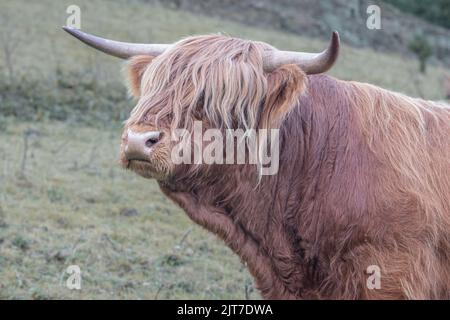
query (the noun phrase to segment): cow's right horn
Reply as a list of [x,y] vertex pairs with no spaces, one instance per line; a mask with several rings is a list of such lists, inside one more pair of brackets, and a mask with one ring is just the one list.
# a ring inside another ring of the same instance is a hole
[[264,56],[264,70],[270,72],[283,65],[290,64],[296,64],[307,74],[313,74],[322,73],[330,69],[337,59],[339,53],[340,41],[338,33],[334,31],[327,49],[320,53],[311,53],[287,51],[283,51],[275,49],[271,49],[267,50]]
[[66,26],[62,28],[70,34],[81,41],[90,46],[105,53],[119,58],[126,59],[138,55],[147,55],[156,56],[161,54],[171,46],[167,44],[151,44],[129,43],[110,40],[91,35],[74,28]]

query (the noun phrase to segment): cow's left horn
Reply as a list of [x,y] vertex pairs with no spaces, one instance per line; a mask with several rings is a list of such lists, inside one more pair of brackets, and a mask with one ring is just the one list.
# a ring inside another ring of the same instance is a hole
[[171,45],[163,44],[149,44],[129,43],[110,40],[91,35],[74,28],[66,26],[64,26],[63,29],[70,34],[86,44],[107,54],[124,59],[127,59],[133,56],[138,55],[150,55],[155,56],[159,55],[169,48]]
[[274,49],[272,50],[268,50],[263,58],[264,60],[264,70],[270,72],[283,65],[290,64],[297,64],[306,74],[315,74],[322,73],[330,69],[338,58],[340,45],[340,41],[338,32],[334,31],[331,40],[327,49],[320,53],[310,53],[286,51],[282,51]]

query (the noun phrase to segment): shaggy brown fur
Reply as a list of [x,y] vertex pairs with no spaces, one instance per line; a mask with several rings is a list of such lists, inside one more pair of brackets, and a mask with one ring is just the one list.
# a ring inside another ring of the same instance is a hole
[[[222,97],[242,105],[234,105],[232,110],[213,94],[203,90],[202,100],[195,97],[201,88],[209,88],[208,78],[214,73],[214,56],[203,70],[198,56],[191,51],[184,57],[185,43],[155,59],[145,70],[131,78],[135,93],[142,92],[139,104],[125,127],[141,131],[156,127],[170,136],[170,127],[185,116],[202,118],[210,127],[245,127],[250,126],[280,128],[280,169],[277,175],[259,178],[254,165],[200,165],[193,170],[187,166],[173,166],[168,162],[169,138],[161,140],[161,150],[156,150],[158,160],[150,159],[148,163],[129,163],[122,158],[123,165],[147,177],[157,177],[164,193],[182,207],[192,220],[219,236],[246,263],[264,298],[276,299],[450,299],[450,110],[448,106],[411,98],[366,84],[342,81],[323,75],[307,76],[296,66],[286,66],[266,75],[259,66],[260,48],[245,42],[233,42],[219,37],[225,56],[231,59],[238,51],[239,64],[254,75],[242,74],[250,80],[256,77],[264,91],[251,87],[252,101],[236,100],[227,93],[225,74],[217,74],[213,84],[222,83]],[[167,91],[173,83],[158,75],[175,75],[187,78],[193,67],[201,75],[203,83],[196,82],[182,89],[177,81],[177,92]],[[381,267],[381,289],[368,290],[366,269],[370,264]],[[171,104],[160,104],[174,101],[168,93],[189,95],[189,105]],[[209,45],[216,49],[218,40],[209,38],[188,42],[199,46],[205,51]],[[166,83],[158,88],[151,86],[155,79]],[[161,112],[167,117],[163,125],[157,119]],[[226,121],[222,118],[227,110],[231,118]],[[142,75],[145,83],[137,84]],[[178,60],[178,66],[169,64]],[[253,112],[243,110],[250,106]]]

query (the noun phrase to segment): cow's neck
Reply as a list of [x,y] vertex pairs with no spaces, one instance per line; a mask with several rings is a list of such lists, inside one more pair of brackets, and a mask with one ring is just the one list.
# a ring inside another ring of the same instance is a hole
[[[216,226],[205,224],[204,227],[220,235],[227,243],[248,265],[257,282],[258,286],[266,298],[317,298],[317,288],[327,273],[329,257],[323,256],[323,252],[332,252],[332,239],[322,239],[328,234],[333,235],[332,230],[326,230],[335,226],[320,226],[320,215],[329,214],[330,205],[323,195],[328,191],[341,150],[346,150],[346,140],[341,138],[346,135],[349,125],[345,107],[327,106],[327,97],[309,95],[302,97],[299,104],[282,125],[280,132],[280,161],[279,172],[272,176],[264,176],[258,185],[255,166],[221,166],[211,172],[209,177],[190,191],[217,208],[234,223],[239,236],[234,235],[232,239],[226,239],[226,232],[218,231]],[[248,245],[253,249],[241,249]],[[248,250],[255,252],[249,254]]]

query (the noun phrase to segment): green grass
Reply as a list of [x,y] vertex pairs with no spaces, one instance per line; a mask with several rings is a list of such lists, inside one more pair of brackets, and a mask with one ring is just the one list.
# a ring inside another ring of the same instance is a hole
[[[0,113],[0,298],[70,299],[75,298],[115,299],[120,298],[152,299],[177,298],[245,298],[245,289],[253,281],[236,256],[211,234],[194,225],[183,212],[162,195],[155,183],[120,169],[116,163],[121,130],[117,122],[106,126],[95,121],[88,127],[68,117],[66,122],[47,122],[45,117],[21,117],[21,119],[43,119],[38,122],[25,122],[3,117]],[[69,88],[57,86],[59,72],[93,73],[96,82],[122,83],[121,61],[93,51],[67,35],[60,28],[66,21],[66,7],[74,1],[50,1],[1,0],[0,13],[10,18],[14,33],[23,40],[14,58],[15,76],[17,83],[31,79],[49,83],[34,90],[49,90],[46,94],[54,104]],[[319,51],[325,46],[324,42],[267,30],[260,30],[232,23],[146,5],[139,1],[76,0],[82,11],[82,29],[102,36],[129,41],[171,42],[188,35],[221,32],[240,37],[266,41],[280,48]],[[430,66],[427,76],[417,75],[417,62],[397,56],[350,48],[344,45],[341,57],[331,74],[340,78],[368,82],[415,96],[421,95],[431,99],[443,99],[442,78],[445,70],[439,66]],[[66,268],[73,264],[79,265],[82,272],[82,288],[79,292],[65,288]],[[21,170],[24,151],[24,134],[30,131],[25,170]],[[39,96],[35,93],[30,97],[19,100],[10,107],[19,108]],[[86,99],[69,98],[71,108],[77,109],[76,100],[84,105]],[[6,73],[4,58],[0,52],[0,73]],[[80,104],[78,112],[84,113],[91,107]],[[122,215],[132,209],[139,214]],[[124,100],[123,104],[131,107],[133,102]],[[254,290],[249,297],[260,298]],[[100,94],[95,90],[90,90],[90,94]]]
[[[123,170],[117,164],[117,146],[120,139],[120,130],[106,131],[58,123],[18,124],[14,121],[9,123],[7,131],[0,135],[0,298],[32,298],[43,299],[66,298],[133,298],[142,299],[187,298],[245,298],[245,284],[251,283],[250,277],[235,255],[212,235],[201,229],[188,220],[187,216],[160,193],[155,182],[144,179]],[[72,264],[80,266],[82,273],[82,290],[73,291],[66,288],[66,268]],[[21,172],[21,160],[23,156],[24,134],[29,128],[34,132],[30,135],[25,172]],[[120,214],[126,208],[137,210],[133,215]]]
[[[81,28],[86,31],[106,37],[127,41],[146,42],[172,42],[189,35],[221,32],[230,35],[268,42],[282,49],[313,51],[323,50],[325,42],[302,37],[299,29],[299,36],[278,32],[247,27],[233,23],[149,5],[137,0],[126,1],[122,0],[113,1],[99,0],[77,0],[77,4],[81,9]],[[86,68],[93,70],[101,81],[121,81],[121,62],[117,58],[108,57],[81,44],[61,30],[61,26],[66,24],[66,7],[74,2],[70,0],[57,1],[53,0],[45,0],[32,2],[23,0],[3,0],[0,6],[0,11],[4,16],[13,17],[11,23],[23,41],[17,52],[16,63],[17,73],[47,78],[53,77],[58,66],[66,70],[78,70]],[[339,61],[331,73],[339,78],[367,82],[414,96],[422,95],[430,99],[442,99],[444,95],[442,81],[445,70],[439,66],[431,66],[426,75],[418,75],[417,61],[394,55],[383,54],[367,49],[356,49],[348,47],[344,42]]]

